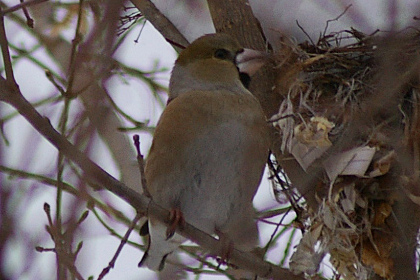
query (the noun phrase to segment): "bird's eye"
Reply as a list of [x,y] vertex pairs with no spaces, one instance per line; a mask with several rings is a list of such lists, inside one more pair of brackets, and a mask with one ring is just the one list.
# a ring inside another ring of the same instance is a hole
[[228,50],[224,49],[217,49],[214,54],[215,58],[222,59],[228,59],[230,55],[230,52]]

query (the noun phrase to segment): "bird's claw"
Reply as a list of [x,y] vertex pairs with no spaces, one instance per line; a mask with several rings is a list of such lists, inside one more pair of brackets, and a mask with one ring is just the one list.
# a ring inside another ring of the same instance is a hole
[[221,252],[220,257],[216,258],[216,260],[218,263],[218,267],[220,267],[220,265],[229,265],[229,263],[228,262],[233,252],[234,248],[234,242],[227,236],[223,233],[217,230],[216,229],[216,233],[217,233],[219,237],[219,241],[221,244]]
[[166,234],[166,238],[167,240],[173,236],[177,227],[181,227],[185,226],[185,220],[182,213],[179,209],[171,209],[170,211],[169,218],[169,222],[170,224],[167,229]]

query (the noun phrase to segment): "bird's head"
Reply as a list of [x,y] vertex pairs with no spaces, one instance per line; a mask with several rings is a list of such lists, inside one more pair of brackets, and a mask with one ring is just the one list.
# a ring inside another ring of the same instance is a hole
[[169,90],[171,100],[184,92],[195,90],[211,90],[226,89],[235,92],[244,92],[242,87],[247,87],[251,75],[265,63],[266,58],[266,54],[256,51],[242,48],[238,42],[229,35],[221,33],[205,35],[197,39],[181,52],[175,64],[171,77]]

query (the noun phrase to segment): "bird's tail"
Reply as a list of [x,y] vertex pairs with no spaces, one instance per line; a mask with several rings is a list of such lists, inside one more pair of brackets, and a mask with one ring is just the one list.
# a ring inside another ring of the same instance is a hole
[[167,239],[166,234],[167,226],[160,222],[149,218],[149,240],[148,247],[146,251],[138,265],[139,267],[144,266],[154,271],[161,271],[164,267],[165,261],[167,256],[179,247],[186,239],[183,237],[175,233],[171,238]]
[[144,254],[141,260],[138,265],[140,267],[144,266],[154,271],[160,271],[164,268],[165,260],[169,253],[163,256],[163,257],[160,255],[150,255],[148,249]]

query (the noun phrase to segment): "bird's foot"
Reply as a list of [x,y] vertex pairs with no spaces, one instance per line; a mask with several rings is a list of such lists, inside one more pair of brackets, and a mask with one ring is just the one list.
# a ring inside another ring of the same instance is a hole
[[168,227],[166,233],[166,238],[167,240],[173,236],[177,227],[181,227],[185,226],[185,220],[181,211],[182,210],[176,209],[172,209],[170,210],[169,219],[168,217],[170,225]]
[[218,263],[218,267],[220,267],[220,265],[229,265],[229,263],[228,262],[233,252],[234,246],[234,242],[225,234],[221,232],[216,230],[216,232],[219,237],[219,241],[221,244],[221,250],[220,257],[216,259]]

